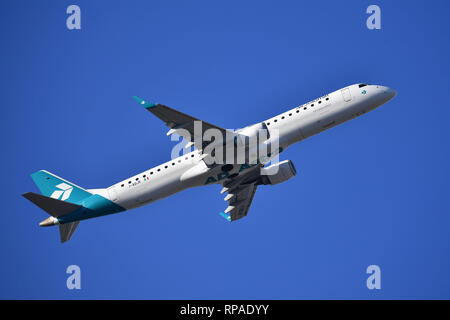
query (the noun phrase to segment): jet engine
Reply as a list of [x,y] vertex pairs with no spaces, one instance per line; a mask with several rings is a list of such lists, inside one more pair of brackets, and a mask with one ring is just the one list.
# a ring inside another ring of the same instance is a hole
[[286,161],[279,162],[271,165],[265,168],[261,169],[261,183],[265,185],[269,184],[274,185],[284,182],[290,179],[296,175],[296,170],[292,161],[288,160],[284,160]]

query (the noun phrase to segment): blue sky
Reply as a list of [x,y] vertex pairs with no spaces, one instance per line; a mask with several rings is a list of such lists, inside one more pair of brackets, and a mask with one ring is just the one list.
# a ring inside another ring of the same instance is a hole
[[[0,23],[1,45],[0,56],[2,179],[0,298],[227,299],[339,299],[450,298],[450,235],[449,184],[450,154],[448,145],[450,108],[446,94],[450,84],[448,1],[375,1],[257,1],[57,1],[2,1]],[[247,218],[228,224],[217,214],[226,207],[219,185],[192,189],[133,211],[82,222],[70,242],[61,245],[57,228],[38,228],[38,223],[48,215],[19,196],[26,191],[38,192],[28,174],[43,168],[87,188],[105,187],[168,160],[174,143],[166,137],[166,126],[131,99],[135,95],[165,104],[222,127],[235,128],[263,120],[339,88],[358,82],[387,85],[399,91],[395,99],[377,110],[291,147],[280,158],[294,161],[298,175],[284,184],[259,188]],[[72,264],[81,266],[83,289],[71,291],[66,288],[66,267]],[[66,7],[72,3],[81,7],[82,30],[66,29]],[[381,30],[367,30],[365,9],[372,3],[381,6]],[[366,289],[366,267],[373,264],[381,266],[381,291]]]

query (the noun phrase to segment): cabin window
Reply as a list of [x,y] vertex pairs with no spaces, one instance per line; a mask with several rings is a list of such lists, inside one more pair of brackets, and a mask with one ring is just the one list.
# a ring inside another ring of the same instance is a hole
[[124,184],[121,184],[121,187],[124,187]]
[[321,101],[318,101],[319,104],[321,104]]
[[[305,110],[308,108],[306,107],[302,108]],[[313,106],[313,105],[312,104],[312,106]]]
[[153,172],[150,172],[150,175],[153,175]]
[[296,113],[299,113],[299,110],[296,110]]

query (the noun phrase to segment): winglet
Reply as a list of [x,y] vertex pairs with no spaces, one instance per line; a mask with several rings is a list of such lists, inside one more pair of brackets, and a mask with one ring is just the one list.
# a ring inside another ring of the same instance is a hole
[[149,108],[155,107],[157,105],[154,103],[148,102],[143,100],[136,96],[133,96],[134,99],[138,101],[141,105],[148,109]]
[[232,222],[231,221],[231,216],[223,212],[220,212],[219,214],[228,221]]

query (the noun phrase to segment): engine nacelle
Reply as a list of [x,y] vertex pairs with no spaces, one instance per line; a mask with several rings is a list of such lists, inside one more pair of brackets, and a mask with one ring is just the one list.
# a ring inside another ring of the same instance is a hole
[[269,166],[269,167],[261,169],[262,184],[268,185],[266,184],[275,185],[284,182],[290,179],[296,175],[296,170],[292,161],[286,160]]

